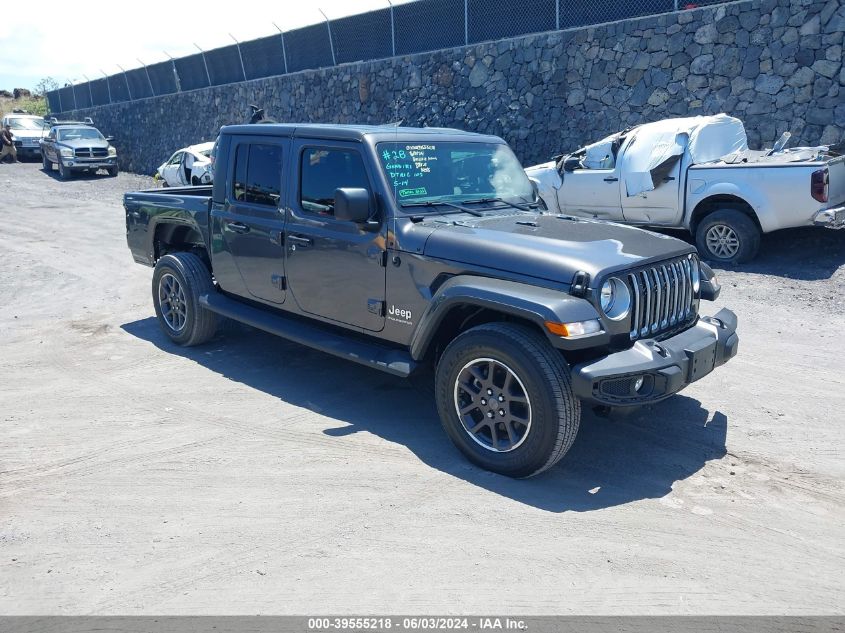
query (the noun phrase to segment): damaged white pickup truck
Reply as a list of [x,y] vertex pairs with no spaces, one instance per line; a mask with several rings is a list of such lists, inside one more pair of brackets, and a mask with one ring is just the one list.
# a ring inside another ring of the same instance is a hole
[[682,228],[691,232],[703,257],[722,263],[741,263],[755,258],[762,234],[785,228],[813,225],[835,228],[845,227],[845,156],[828,146],[784,149],[790,135],[784,134],[772,150],[750,151],[742,121],[724,114],[664,120],[625,130],[556,160],[525,169],[537,186],[541,197],[552,212],[655,227]]

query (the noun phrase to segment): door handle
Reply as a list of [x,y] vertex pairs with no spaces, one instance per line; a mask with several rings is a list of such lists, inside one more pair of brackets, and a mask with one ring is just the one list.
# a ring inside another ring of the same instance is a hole
[[229,229],[237,233],[244,234],[250,232],[250,227],[243,223],[239,222],[227,222],[226,225]]
[[617,182],[618,180],[618,178],[614,177],[609,177],[604,179],[605,182]]
[[674,181],[675,179],[675,177],[669,176],[665,177],[663,179],[664,182]]
[[314,244],[313,239],[295,235],[287,235],[287,239],[290,243],[299,245],[304,246],[310,246]]

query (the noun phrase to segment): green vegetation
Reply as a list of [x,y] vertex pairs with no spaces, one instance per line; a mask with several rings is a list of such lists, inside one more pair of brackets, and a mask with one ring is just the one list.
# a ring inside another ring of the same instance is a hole
[[25,110],[32,114],[43,115],[48,114],[48,106],[45,98],[38,96],[32,96],[30,97],[23,97],[18,99],[8,98],[0,98],[0,114],[4,115],[11,112],[14,109],[20,109]]

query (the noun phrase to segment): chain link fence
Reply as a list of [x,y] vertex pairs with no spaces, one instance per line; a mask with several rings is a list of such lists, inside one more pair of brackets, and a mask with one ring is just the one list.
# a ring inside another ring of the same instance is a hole
[[430,51],[534,33],[573,28],[724,3],[729,0],[417,0],[408,3],[315,24],[269,36],[214,49],[48,92],[47,97],[51,112],[59,112],[140,99],[348,63]]

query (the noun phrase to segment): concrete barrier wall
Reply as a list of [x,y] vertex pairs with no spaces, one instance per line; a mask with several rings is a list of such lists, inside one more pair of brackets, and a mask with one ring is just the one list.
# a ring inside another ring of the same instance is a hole
[[845,142],[845,72],[842,61],[845,0],[749,0],[734,3],[574,30],[553,32],[377,61],[357,63],[64,113],[68,117],[91,116],[102,132],[116,136],[123,169],[150,174],[178,147],[213,139],[221,125],[246,121],[249,103],[259,104],[277,121],[381,124],[401,120],[405,125],[453,127],[503,136],[527,165],[632,125],[668,117],[726,112],[745,120],[752,148],[771,144],[783,131],[791,130],[798,145]]

